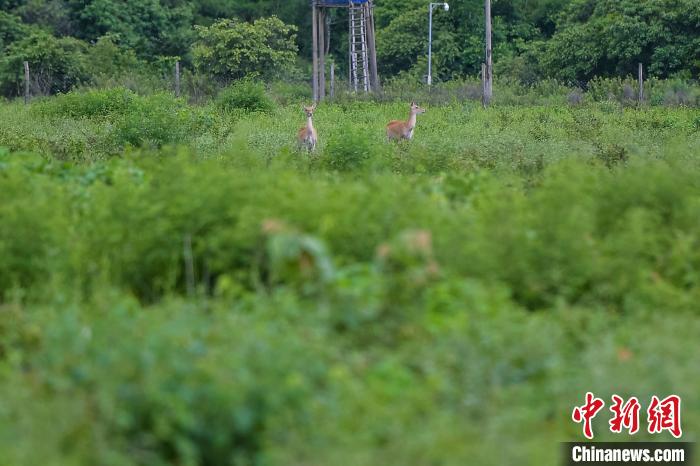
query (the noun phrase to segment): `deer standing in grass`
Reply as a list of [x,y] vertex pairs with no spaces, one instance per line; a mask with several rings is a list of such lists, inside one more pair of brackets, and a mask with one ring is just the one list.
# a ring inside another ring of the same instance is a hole
[[413,136],[414,129],[417,122],[417,115],[425,113],[427,111],[420,107],[414,102],[412,102],[411,106],[409,119],[406,121],[396,120],[390,121],[386,128],[387,138],[390,140],[400,140],[404,139],[411,140]]
[[300,129],[298,133],[298,143],[300,147],[305,148],[310,151],[314,151],[317,143],[317,133],[313,125],[313,115],[317,105],[315,104],[310,107],[304,106],[304,111],[307,118],[307,122],[306,126]]

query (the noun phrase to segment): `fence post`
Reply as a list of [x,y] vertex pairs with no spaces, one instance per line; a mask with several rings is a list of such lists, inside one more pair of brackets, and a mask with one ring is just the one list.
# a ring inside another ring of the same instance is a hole
[[24,99],[25,105],[29,103],[30,93],[30,86],[29,81],[30,77],[29,70],[29,65],[28,61],[24,61],[24,74],[25,86]]
[[482,87],[482,105],[484,109],[488,106],[487,97],[487,77],[486,64],[482,63],[481,69]]
[[335,83],[335,66],[334,62],[331,62],[330,69],[330,97],[332,98],[334,97]]
[[639,91],[639,96],[638,94],[639,101],[639,105],[641,106],[643,104],[644,94],[643,68],[643,64],[640,62],[638,65],[638,71]]
[[175,62],[175,94],[178,99],[180,96],[180,62],[179,60]]

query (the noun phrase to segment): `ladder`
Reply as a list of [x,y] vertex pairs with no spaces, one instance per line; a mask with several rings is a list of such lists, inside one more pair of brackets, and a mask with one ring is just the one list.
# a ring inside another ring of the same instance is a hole
[[368,93],[370,89],[369,62],[367,40],[367,17],[365,13],[365,4],[353,4],[353,0],[349,0],[349,48],[350,52],[349,56],[350,66],[350,83],[355,92],[362,90]]

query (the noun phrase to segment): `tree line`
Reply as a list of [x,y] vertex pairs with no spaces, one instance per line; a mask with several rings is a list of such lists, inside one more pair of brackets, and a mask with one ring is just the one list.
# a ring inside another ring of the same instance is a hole
[[[5,96],[18,95],[22,80],[22,60],[30,61],[34,86],[41,93],[55,93],[104,77],[135,70],[148,74],[168,69],[174,60],[180,60],[187,67],[209,73],[219,80],[228,81],[253,74],[264,78],[305,79],[310,54],[311,18],[308,0],[136,0],[127,2],[114,0],[0,0],[0,92]],[[633,74],[639,61],[645,64],[651,76],[697,78],[700,71],[700,3],[696,0],[492,0],[495,75],[529,84],[549,77],[571,83],[585,82],[593,78]],[[375,0],[378,59],[381,77],[422,80],[426,69],[427,0]],[[479,0],[453,0],[449,12],[438,11],[434,18],[434,64],[438,80],[447,80],[477,74],[483,59],[483,2]],[[329,54],[342,72],[347,60],[347,22],[344,9],[331,11]]]

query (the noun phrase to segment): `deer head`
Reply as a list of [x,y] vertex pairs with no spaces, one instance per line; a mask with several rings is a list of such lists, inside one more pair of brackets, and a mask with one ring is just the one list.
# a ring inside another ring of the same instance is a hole
[[311,106],[304,106],[303,108],[307,118],[312,118],[316,108],[316,104],[315,104]]
[[426,112],[427,111],[423,108],[419,106],[414,102],[412,102],[411,105],[411,114],[415,114],[414,115],[418,114],[422,114]]

